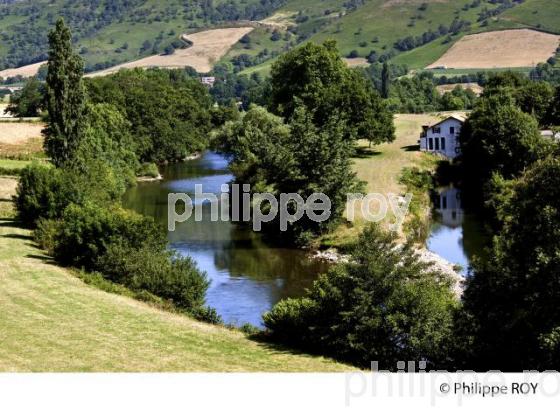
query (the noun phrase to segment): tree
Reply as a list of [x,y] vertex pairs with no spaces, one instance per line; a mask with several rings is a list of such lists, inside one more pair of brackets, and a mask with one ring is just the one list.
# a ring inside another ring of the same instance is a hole
[[211,124],[210,112],[212,104],[208,91],[200,82],[190,77],[182,70],[173,70],[153,69],[147,70],[135,69],[133,70],[122,70],[111,76],[93,78],[86,81],[89,99],[95,103],[107,103],[118,109],[131,126],[130,132],[135,140],[133,146],[140,162],[148,162],[178,161],[195,152],[204,149],[208,143]]
[[303,104],[313,115],[313,123],[320,128],[329,122],[331,117],[337,115],[347,123],[345,134],[348,139],[365,138],[375,143],[394,140],[394,130],[392,117],[378,93],[359,71],[349,69],[342,60],[333,41],[328,41],[321,45],[310,43],[282,55],[272,67],[271,76],[270,111],[289,120],[295,111],[296,105]]
[[508,93],[501,92],[481,99],[479,103],[461,130],[462,162],[466,183],[480,193],[487,182],[489,182],[493,174],[497,174],[506,179],[517,178],[530,164],[543,157],[550,151],[550,144],[540,136],[538,125],[534,117],[523,112],[515,106],[514,101]]
[[48,112],[48,120],[45,132],[45,148],[55,165],[62,166],[72,157],[74,151],[79,144],[81,122],[83,114],[85,97],[82,81],[83,69],[83,63],[81,59],[72,49],[71,34],[69,29],[64,23],[63,19],[59,19],[54,30],[49,33],[49,49],[48,72],[46,82],[46,104]]
[[20,118],[25,117],[37,117],[39,114],[43,106],[43,101],[42,88],[40,83],[36,77],[31,77],[26,83],[22,90],[13,94],[10,98],[10,102],[8,106],[4,111]]
[[555,91],[554,96],[547,111],[546,117],[544,122],[549,125],[560,126],[560,86],[557,86]]
[[[288,225],[287,235],[298,244],[305,244],[315,236],[337,225],[346,204],[346,194],[359,191],[360,187],[352,170],[350,160],[353,149],[352,143],[345,138],[344,131],[345,124],[335,116],[322,128],[317,127],[313,122],[312,114],[303,105],[299,105],[287,126],[283,120],[260,107],[252,107],[239,122],[226,124],[219,137],[221,149],[232,156],[231,168],[238,182],[250,184],[255,192],[270,192],[278,197],[282,193],[298,193],[304,200],[314,193],[325,193],[331,201],[331,215],[328,221],[317,223],[305,218]],[[271,231],[280,232],[277,228],[278,219],[266,225]]]
[[114,174],[120,177],[123,190],[133,183],[136,170],[139,166],[134,149],[134,142],[130,132],[130,124],[116,107],[106,103],[97,104],[87,103],[85,108],[82,133],[80,141],[69,164],[77,170],[85,173],[90,166],[97,166],[98,161],[102,161],[114,170]]
[[497,213],[502,228],[494,239],[494,245],[488,260],[475,263],[475,275],[469,280],[465,295],[465,313],[460,323],[460,337],[470,341],[463,350],[463,361],[472,369],[481,371],[498,368],[503,371],[548,370],[557,368],[560,364],[560,313],[557,308],[560,297],[560,187],[560,157],[552,155],[533,164],[519,179],[508,182],[497,178],[495,184],[499,186],[498,208]]
[[514,95],[517,106],[524,112],[533,115],[537,120],[539,124],[544,125],[547,121],[546,117],[554,97],[554,89],[548,82],[529,82],[528,84],[515,90]]
[[384,64],[383,62],[383,67],[381,77],[381,95],[384,99],[389,98],[390,90],[389,92],[390,82],[390,76],[389,67],[387,62],[385,62]]
[[353,363],[364,368],[370,367],[372,361],[378,361],[381,369],[396,369],[397,361],[427,361],[429,365],[440,369],[446,358],[452,333],[452,319],[457,303],[450,287],[450,279],[419,260],[409,245],[397,246],[395,234],[387,234],[374,224],[366,228],[351,251],[351,262],[338,265],[316,280],[306,297],[283,300],[273,307],[272,311],[264,315],[264,322],[273,339],[311,352],[324,354]]

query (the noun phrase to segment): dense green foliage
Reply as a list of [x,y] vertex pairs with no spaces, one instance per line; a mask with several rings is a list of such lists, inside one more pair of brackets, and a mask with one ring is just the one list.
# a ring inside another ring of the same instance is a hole
[[49,116],[45,136],[45,148],[52,161],[58,166],[62,165],[72,157],[75,150],[79,143],[80,135],[80,128],[84,109],[85,97],[82,80],[83,70],[83,63],[80,57],[73,52],[72,48],[70,31],[62,19],[58,19],[54,30],[49,33],[49,51],[48,72],[46,82],[46,106]]
[[111,104],[117,108],[130,124],[130,132],[133,137],[133,147],[140,162],[179,161],[187,156],[206,147],[211,124],[210,108],[211,102],[207,89],[198,81],[189,77],[183,70],[162,70],[156,69],[148,70],[136,69],[134,70],[124,70],[110,76],[87,79],[88,96],[92,102]]
[[309,43],[280,57],[278,61],[273,65],[271,73],[271,94],[269,106],[272,112],[282,116],[287,119],[291,118],[299,104],[303,104],[312,114],[314,124],[321,127],[328,123],[333,116],[338,116],[347,123],[344,132],[348,138],[364,138],[374,143],[389,142],[394,140],[394,127],[391,115],[380,96],[360,72],[349,69],[341,59],[334,42],[325,42],[322,46]]
[[429,265],[419,261],[413,250],[406,246],[396,246],[395,237],[384,232],[372,225],[363,232],[351,253],[351,262],[338,265],[317,280],[305,298],[281,300],[263,319],[273,338],[294,346],[342,359],[368,369],[372,361],[379,361],[379,369],[395,369],[398,361],[427,361],[430,366],[441,366],[445,360],[452,331],[452,316],[456,303],[447,278],[431,269]]
[[[440,111],[465,110],[472,109],[476,101],[477,97],[472,90],[463,88],[459,85],[451,91],[442,94],[436,89],[437,82],[432,73],[424,72],[410,77],[402,77],[395,80],[391,86],[387,102],[390,108],[393,112],[406,113],[416,113]],[[375,71],[369,67],[368,73],[375,76]]]
[[[338,223],[345,206],[347,193],[357,192],[358,184],[355,175],[351,169],[350,156],[353,151],[353,145],[348,142],[343,131],[344,123],[335,118],[322,128],[315,126],[311,115],[304,106],[298,106],[289,123],[285,125],[281,118],[277,117],[260,107],[253,107],[239,121],[226,124],[220,134],[221,149],[232,155],[231,168],[238,182],[251,184],[252,190],[256,192],[269,192],[278,197],[282,193],[298,193],[304,200],[314,193],[324,193],[331,199],[331,214],[328,221],[320,223],[314,222],[305,217],[296,222],[288,224],[288,232],[299,244],[306,244],[314,235],[324,232]],[[270,230],[278,229],[278,218],[267,225]]]
[[509,73],[492,77],[489,81],[482,97],[462,129],[461,134],[462,155],[461,162],[466,185],[473,192],[477,192],[479,197],[485,189],[489,198],[488,184],[495,175],[509,180],[519,177],[525,169],[537,160],[545,157],[552,149],[552,142],[540,136],[538,119],[544,122],[550,118],[553,107],[552,90],[549,85],[529,82],[526,78]]
[[124,192],[124,184],[121,175],[115,174],[114,170],[101,161],[91,161],[87,168],[79,169],[70,167],[66,168],[57,168],[37,163],[31,165],[21,170],[15,203],[18,218],[28,226],[33,226],[40,218],[51,219],[59,218],[70,203],[83,204],[89,201],[105,204],[109,204],[119,200]]
[[36,77],[31,77],[25,84],[22,90],[16,92],[10,96],[10,102],[8,106],[5,110],[5,112],[19,118],[28,117],[38,117],[43,107],[44,102],[43,99],[44,88]]
[[462,142],[463,162],[467,169],[465,173],[476,183],[483,183],[489,181],[493,173],[497,173],[503,177],[509,179],[519,176],[525,168],[540,157],[546,148],[546,142],[540,135],[537,122],[531,115],[522,112],[507,95],[496,95],[481,100],[481,102],[469,117],[468,121],[463,128],[461,138]]
[[93,163],[101,162],[110,167],[120,178],[123,184],[122,189],[134,184],[134,171],[139,167],[133,148],[133,139],[130,133],[130,125],[124,117],[114,106],[107,104],[94,104],[88,103],[85,108],[83,123],[80,142],[71,161],[73,167],[79,170],[86,170]]
[[164,230],[151,219],[115,206],[101,206],[90,203],[82,205],[70,204],[65,210],[60,219],[41,222],[35,234],[36,238],[52,255],[57,261],[63,264],[102,272],[105,278],[124,285],[136,291],[145,291],[170,301],[179,308],[196,313],[202,310],[206,290],[209,284],[205,276],[200,273],[191,259],[176,258],[174,254],[166,250],[166,236]]
[[465,296],[465,313],[459,324],[458,331],[463,342],[463,364],[476,370],[500,369],[504,371],[541,370],[557,369],[560,364],[560,346],[559,342],[560,318],[557,307],[560,296],[559,282],[560,268],[560,188],[560,160],[558,156],[551,156],[532,165],[519,179],[512,182],[496,181],[500,187],[497,204],[497,213],[501,226],[495,240],[490,260],[475,263],[476,274],[470,279]]

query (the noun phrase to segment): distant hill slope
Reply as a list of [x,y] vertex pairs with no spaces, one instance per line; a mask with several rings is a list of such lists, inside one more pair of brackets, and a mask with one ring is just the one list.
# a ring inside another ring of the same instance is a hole
[[[560,0],[434,0],[430,1],[410,0],[356,0],[349,2],[302,0],[290,0],[276,12],[287,16],[286,20],[295,25],[293,38],[305,37],[305,41],[321,42],[330,38],[337,40],[341,53],[345,56],[369,57],[374,61],[382,61],[389,58],[396,63],[406,64],[413,68],[424,68],[438,59],[454,44],[467,34],[512,28],[531,28],[560,34]],[[231,58],[244,53],[257,57],[264,49],[273,57],[282,52],[290,44],[283,39],[270,43],[271,32],[256,31],[251,34],[253,48],[243,51],[244,45],[237,45],[227,57]],[[252,64],[245,64],[246,72],[259,71],[260,67],[248,67]],[[265,72],[271,64],[268,60],[262,67]]]
[[24,0],[11,4],[0,4],[0,69],[17,67],[45,60],[47,55],[47,33],[61,15],[72,29],[76,46],[85,60],[89,69],[102,68],[154,54],[162,53],[171,46],[178,47],[183,45],[179,38],[182,33],[191,32],[237,20],[258,20],[264,18],[283,4],[284,0],[207,0],[201,1],[179,0]]
[[93,2],[82,0],[23,0],[13,4],[0,4],[0,69],[20,66],[44,60],[47,50],[47,32],[59,15],[63,16],[73,29],[76,46],[85,60],[89,70],[97,70],[160,53],[184,46],[180,39],[181,33],[191,33],[207,28],[232,26],[244,20],[265,21],[267,26],[258,28],[231,49],[222,60],[234,63],[238,70],[249,69],[257,72],[261,65],[266,68],[275,57],[307,41],[321,42],[330,38],[337,40],[342,55],[365,58],[369,57],[371,61],[383,61],[387,59],[408,65],[412,68],[423,68],[437,60],[456,42],[466,34],[511,28],[531,28],[560,34],[560,0],[207,0],[194,2],[186,0],[100,0]]

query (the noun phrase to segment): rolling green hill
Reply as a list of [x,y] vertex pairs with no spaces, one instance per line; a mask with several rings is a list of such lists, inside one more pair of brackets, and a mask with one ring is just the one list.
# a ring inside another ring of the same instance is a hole
[[[405,64],[414,69],[423,68],[436,60],[464,35],[486,31],[526,27],[560,34],[560,0],[530,0],[520,1],[498,0],[463,0],[441,1],[399,0],[356,0],[354,8],[348,8],[349,2],[305,0],[299,1],[291,0],[276,12],[290,17],[286,20],[295,25],[294,36],[306,37],[304,41],[321,42],[329,38],[336,39],[341,53],[346,56],[368,57],[374,51],[377,61],[389,58],[397,64]],[[270,29],[267,33],[255,32],[251,34],[253,46],[248,55],[256,55],[266,47],[272,57],[286,47],[286,42],[278,41],[276,47],[270,47]],[[245,68],[245,73],[260,71],[266,72],[270,67],[270,61],[256,67]],[[239,45],[225,59],[240,54]],[[302,16],[307,17],[304,23],[296,24],[296,18],[303,20]],[[397,42],[403,43],[406,47],[395,48]],[[406,43],[407,38],[416,40]]]
[[177,48],[182,45],[179,39],[180,34],[218,25],[231,21],[244,19],[255,20],[263,18],[281,5],[283,0],[213,0],[197,1],[171,0],[99,0],[95,1],[75,0],[23,0],[8,4],[0,4],[0,68],[16,67],[44,60],[47,52],[47,33],[59,16],[63,17],[72,29],[75,42],[90,69],[94,67],[100,68],[152,54],[161,53],[174,42]]
[[461,37],[470,33],[508,28],[528,27],[551,32],[560,32],[560,0],[206,0],[194,2],[190,0],[99,0],[90,2],[82,0],[22,0],[0,5],[0,69],[24,65],[45,59],[47,50],[47,32],[58,16],[63,16],[72,28],[77,48],[85,60],[88,70],[105,68],[123,62],[185,46],[179,39],[180,34],[218,26],[225,26],[249,20],[266,22],[239,43],[220,61],[233,63],[237,69],[250,72],[267,70],[278,55],[307,41],[321,42],[330,38],[337,40],[341,53],[346,56],[360,57],[378,61],[389,59],[413,68],[421,68],[433,62]]

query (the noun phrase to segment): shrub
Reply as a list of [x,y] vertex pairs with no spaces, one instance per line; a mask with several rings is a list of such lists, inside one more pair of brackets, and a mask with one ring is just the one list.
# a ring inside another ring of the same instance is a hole
[[34,163],[22,169],[16,193],[15,204],[18,217],[21,221],[27,225],[34,225],[39,218],[54,218],[59,216],[61,211],[66,205],[66,198],[62,197],[58,194],[62,189],[62,180],[60,171],[54,168],[36,163]]
[[264,322],[274,339],[311,351],[329,355],[365,367],[369,366],[371,361],[379,361],[383,368],[390,369],[396,368],[397,361],[408,360],[414,361],[425,360],[432,366],[443,363],[446,358],[452,334],[452,319],[457,303],[451,289],[449,279],[418,259],[413,250],[407,246],[397,246],[395,235],[382,232],[378,227],[372,225],[363,232],[351,253],[352,262],[336,266],[316,281],[305,298],[281,300],[269,313],[264,315]]
[[34,239],[37,244],[43,249],[46,250],[49,255],[53,255],[56,247],[58,233],[61,227],[61,223],[59,220],[51,219],[42,219],[42,218],[38,220],[36,228],[33,233]]
[[136,175],[141,177],[144,176],[154,178],[158,177],[160,175],[159,170],[156,164],[154,163],[142,163]]
[[148,246],[136,247],[128,245],[114,244],[109,247],[104,255],[99,259],[96,267],[109,279],[122,284],[134,290],[144,290],[171,301],[178,307],[187,310],[194,310],[199,309],[203,306],[206,291],[209,285],[206,275],[200,272],[192,259],[179,257],[171,252],[153,248]]
[[95,269],[98,261],[112,244],[117,244],[135,249],[143,246],[147,249],[164,250],[166,245],[166,238],[162,229],[150,218],[142,216],[132,211],[125,210],[117,206],[105,207],[90,202],[83,205],[70,204],[63,213],[60,226],[54,240],[55,246],[53,250],[53,255],[57,261],[63,264],[90,269]]
[[124,185],[120,177],[116,176],[114,171],[103,162],[98,160],[93,160],[83,164],[79,169],[71,168],[56,168],[46,165],[34,163],[21,170],[19,182],[16,192],[15,203],[18,218],[25,224],[33,227],[40,218],[48,219],[59,218],[70,203],[83,204],[87,202],[92,202],[109,205],[118,201],[124,192]]

